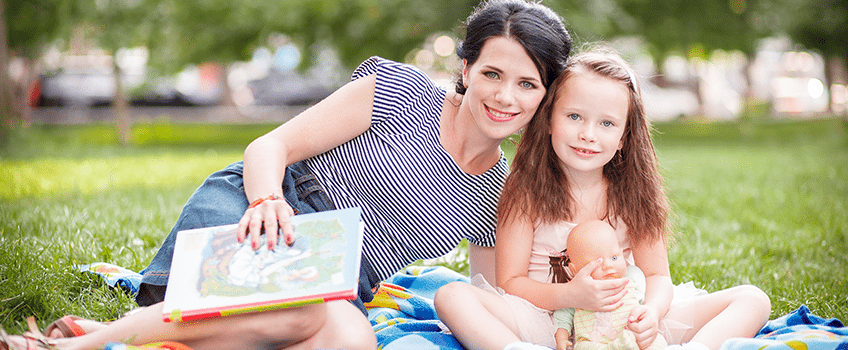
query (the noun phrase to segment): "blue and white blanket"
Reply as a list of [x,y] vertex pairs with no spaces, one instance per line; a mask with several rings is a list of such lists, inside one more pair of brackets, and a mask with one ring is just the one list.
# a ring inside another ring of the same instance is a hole
[[[427,267],[418,266],[407,268],[381,283],[373,301],[366,304],[369,319],[375,332],[380,350],[411,349],[443,350],[463,348],[438,319],[433,304],[433,298],[437,289],[450,282],[457,281],[469,282],[469,278],[444,267]],[[812,314],[806,306],[802,305],[798,309],[769,322],[763,327],[754,339],[740,338],[727,340],[720,350],[848,350],[848,329],[836,318],[825,319]],[[117,266],[103,263],[78,266],[80,270],[102,275],[110,286],[123,288],[130,293],[137,293],[140,275]]]
[[825,319],[812,314],[806,306],[802,305],[796,310],[769,322],[761,329],[756,337],[752,339],[737,338],[728,340],[722,344],[720,350],[763,350],[767,349],[784,350],[848,350],[848,328],[843,325],[841,321],[835,318]]
[[373,301],[365,304],[368,311],[368,318],[374,328],[380,350],[406,349],[464,349],[448,331],[446,327],[438,320],[433,302],[433,298],[437,289],[450,282],[457,281],[469,282],[469,278],[444,267],[423,267],[418,266],[407,268],[381,283]]

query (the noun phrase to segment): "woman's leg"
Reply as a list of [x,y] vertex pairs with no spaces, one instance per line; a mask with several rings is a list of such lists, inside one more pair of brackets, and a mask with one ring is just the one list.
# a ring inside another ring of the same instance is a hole
[[180,342],[196,350],[211,349],[303,349],[316,347],[358,349],[375,349],[376,341],[371,325],[358,309],[345,300],[322,304],[318,304],[295,308],[203,319],[191,322],[173,322],[167,323],[162,321],[162,303],[156,304],[138,312],[115,321],[96,331],[80,337],[56,339],[58,349],[88,349],[101,348],[108,342],[124,342],[137,345],[164,340]]
[[238,162],[210,175],[192,195],[185,204],[174,226],[147,267],[140,272],[143,276],[136,300],[140,306],[149,306],[163,301],[171,265],[177,233],[184,230],[237,223],[245,212],[249,204],[243,190],[242,163]]
[[464,347],[471,349],[502,349],[507,345],[521,340],[518,335],[518,327],[514,313],[508,303],[500,296],[463,282],[452,282],[438,289],[434,299],[435,306],[439,319],[448,326],[452,333]]
[[674,320],[681,320],[694,316],[694,327],[686,332],[683,338],[684,342],[695,342],[703,344],[714,350],[718,349],[725,340],[735,337],[754,337],[768,320],[771,312],[771,306],[769,298],[764,292],[755,286],[742,285],[695,298],[691,304],[693,308],[672,307],[665,317]]
[[325,322],[315,334],[304,341],[286,348],[287,349],[329,349],[374,350],[377,346],[377,340],[371,324],[358,308],[350,302],[343,301],[327,302],[327,316]]

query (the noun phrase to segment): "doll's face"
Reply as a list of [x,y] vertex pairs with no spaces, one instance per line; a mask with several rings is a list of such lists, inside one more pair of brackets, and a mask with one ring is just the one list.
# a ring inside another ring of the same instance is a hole
[[572,264],[574,274],[594,260],[603,259],[602,264],[590,274],[596,280],[621,278],[625,276],[626,270],[626,263],[624,259],[623,252],[618,243],[618,239],[613,228],[605,222],[597,220],[593,220],[582,223],[575,227],[569,235],[567,243],[567,251]]

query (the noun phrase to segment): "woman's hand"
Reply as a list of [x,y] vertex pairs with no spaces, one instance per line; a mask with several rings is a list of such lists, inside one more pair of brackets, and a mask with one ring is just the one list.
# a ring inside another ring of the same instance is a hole
[[272,249],[276,246],[278,238],[278,228],[282,231],[285,243],[291,245],[294,241],[294,236],[293,227],[290,222],[290,217],[294,214],[292,209],[284,199],[267,199],[262,201],[254,207],[248,208],[239,222],[237,236],[239,242],[243,242],[248,235],[254,250],[259,248],[260,240],[260,236],[263,232],[263,228],[266,235],[268,248]]
[[652,308],[643,305],[639,305],[632,310],[628,319],[627,329],[631,330],[634,333],[637,343],[641,349],[647,349],[654,341],[658,334],[658,324],[659,320],[656,311]]
[[628,278],[623,278],[603,280],[596,280],[591,277],[592,272],[597,269],[602,268],[603,259],[598,259],[589,263],[580,270],[568,284],[576,288],[575,293],[574,305],[579,308],[591,311],[600,311],[605,312],[612,311],[623,305],[622,299],[627,292],[626,286],[629,282]]

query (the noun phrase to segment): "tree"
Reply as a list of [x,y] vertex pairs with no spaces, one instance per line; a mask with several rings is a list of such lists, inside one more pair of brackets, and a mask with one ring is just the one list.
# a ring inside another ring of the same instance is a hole
[[127,145],[130,141],[131,122],[128,109],[129,103],[122,77],[122,71],[117,55],[120,49],[148,45],[153,32],[157,29],[154,25],[162,19],[156,11],[160,1],[156,0],[83,0],[76,2],[87,15],[81,21],[77,28],[83,30],[86,36],[94,39],[112,58],[112,63],[115,91],[113,102],[115,113],[115,120],[119,133],[120,143]]
[[[3,127],[12,127],[16,125],[28,125],[31,121],[31,111],[28,99],[31,87],[36,82],[35,69],[36,63],[46,45],[62,34],[77,17],[79,13],[71,1],[63,0],[0,0],[0,7],[0,64],[0,87],[3,91],[0,95],[1,115]],[[15,56],[23,61],[23,69],[14,82],[8,74],[10,61]]]
[[739,50],[750,56],[754,52],[758,39],[768,36],[769,32],[758,25],[757,0],[738,0],[722,1],[700,0],[618,0],[618,4],[628,18],[613,24],[615,34],[627,33],[641,35],[649,44],[649,51],[659,64],[669,53],[677,53],[690,56],[711,52],[716,49],[729,50]]
[[[222,0],[175,1],[167,12],[172,19],[170,34],[160,42],[171,42],[159,47],[169,50],[171,63],[158,62],[169,71],[183,67],[173,66],[174,61],[182,64],[209,61],[224,63],[248,59],[256,48],[267,44],[268,37],[274,33],[285,34],[305,52],[309,52],[317,43],[336,50],[345,67],[353,67],[370,56],[377,55],[400,61],[413,49],[419,46],[433,33],[454,30],[478,2],[473,0],[453,1],[442,0],[422,2],[411,0],[309,0],[234,2]],[[310,55],[305,55],[301,69],[314,64]],[[166,56],[152,55],[161,58]]]
[[160,35],[150,44],[152,65],[162,74],[170,74],[184,69],[186,65],[202,65],[205,71],[217,72],[217,81],[223,105],[233,106],[232,92],[228,80],[233,62],[249,60],[257,48],[265,44],[274,30],[268,21],[268,9],[287,2],[278,2],[263,0],[244,2],[236,2],[225,0],[189,0],[185,1],[165,0],[161,9],[169,19]]
[[[826,87],[836,83],[847,84],[845,73],[848,69],[848,3],[843,0],[810,0],[808,1],[788,2],[787,6],[796,9],[786,20],[787,26],[786,30],[794,41],[810,49],[819,51],[825,59],[825,69]],[[828,103],[830,109],[832,104]]]
[[[635,36],[643,39],[656,67],[661,70],[664,62],[670,55],[707,59],[716,50],[739,50],[751,58],[759,39],[768,36],[771,32],[762,24],[761,0],[728,0],[724,1],[702,0],[570,0],[559,3],[557,8],[573,25],[578,38],[587,41],[624,36]],[[686,88],[690,90],[697,96],[701,96],[700,85],[697,79],[686,84]],[[662,86],[667,84],[663,73],[651,77],[655,84]]]
[[[168,19],[154,39],[150,40],[151,60],[154,67],[164,74],[177,72],[189,64],[212,62],[225,70],[224,77],[229,75],[227,70],[233,62],[249,60],[258,47],[279,45],[269,38],[284,36],[304,52],[299,69],[304,70],[315,64],[313,52],[319,47],[333,49],[343,64],[350,69],[370,56],[376,55],[395,60],[403,60],[412,49],[419,47],[432,33],[448,31],[458,27],[477,1],[465,0],[459,3],[444,0],[421,2],[410,0],[311,0],[234,2],[223,0],[164,0],[158,11]],[[227,103],[232,103],[226,77],[221,87]]]
[[[269,21],[277,30],[294,38],[306,49],[319,42],[335,49],[344,65],[348,67],[354,67],[369,57],[375,55],[394,60],[403,60],[408,53],[422,44],[430,35],[440,32],[450,32],[460,27],[463,21],[478,2],[473,0],[453,1],[375,0],[339,1],[326,0],[322,1],[310,1],[308,6],[294,1],[271,8],[280,12],[270,17]],[[311,61],[305,61],[303,65],[310,65]]]
[[16,110],[14,107],[15,101],[14,92],[11,80],[8,74],[9,70],[8,65],[9,58],[8,39],[6,28],[5,4],[3,0],[0,0],[0,141],[5,140],[5,131],[13,126],[14,120],[18,119]]

